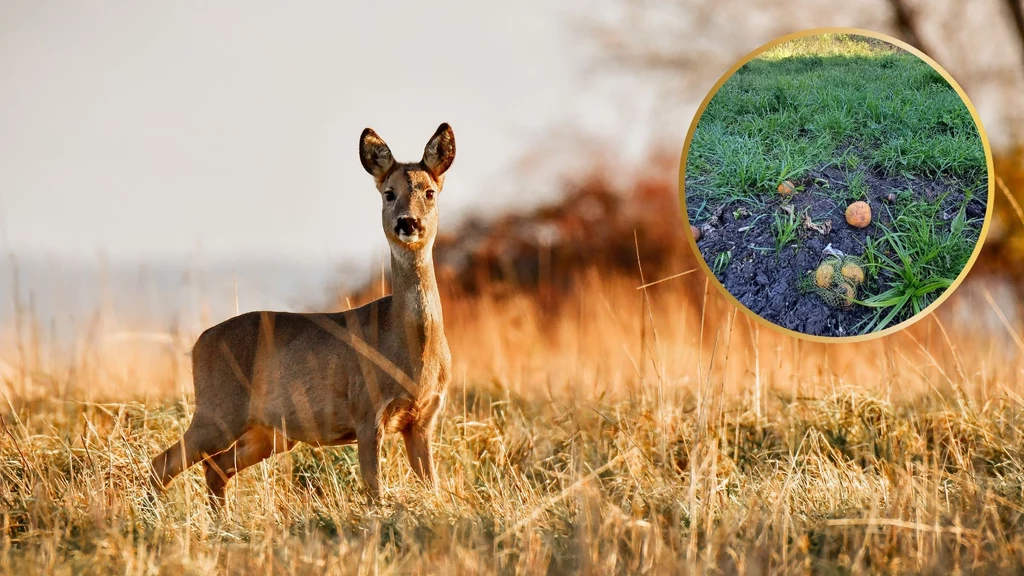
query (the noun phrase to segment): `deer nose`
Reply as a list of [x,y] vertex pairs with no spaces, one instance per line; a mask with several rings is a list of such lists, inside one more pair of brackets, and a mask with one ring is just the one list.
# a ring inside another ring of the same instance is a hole
[[395,233],[398,234],[412,235],[422,231],[421,222],[419,218],[408,216],[401,216],[397,218],[395,229]]

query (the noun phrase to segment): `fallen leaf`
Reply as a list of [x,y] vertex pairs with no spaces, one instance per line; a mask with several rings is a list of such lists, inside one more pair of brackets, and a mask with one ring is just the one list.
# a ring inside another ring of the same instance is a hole
[[809,214],[805,213],[804,216],[803,227],[809,230],[813,230],[826,237],[831,232],[832,224],[831,220],[825,220],[823,223],[819,224],[814,223]]

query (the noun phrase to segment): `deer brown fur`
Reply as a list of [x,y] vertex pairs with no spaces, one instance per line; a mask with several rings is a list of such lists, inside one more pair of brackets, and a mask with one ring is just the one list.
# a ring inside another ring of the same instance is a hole
[[217,506],[223,501],[227,481],[240,471],[301,442],[319,446],[357,443],[361,474],[372,498],[380,494],[379,453],[384,432],[401,431],[412,470],[431,487],[437,483],[430,446],[436,421],[444,403],[452,365],[431,256],[438,223],[437,197],[455,154],[454,134],[448,124],[442,124],[427,143],[420,163],[396,163],[387,144],[370,128],[361,134],[359,152],[362,166],[372,175],[382,199],[382,224],[391,251],[392,294],[356,309],[334,313],[251,312],[229,319],[203,332],[193,348],[192,358],[196,408],[185,436],[151,461],[152,484],[161,488],[194,463],[203,462],[211,503]]

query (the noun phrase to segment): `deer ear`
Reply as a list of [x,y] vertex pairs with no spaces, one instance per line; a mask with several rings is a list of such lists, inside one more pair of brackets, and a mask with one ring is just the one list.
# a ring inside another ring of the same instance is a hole
[[373,176],[378,185],[382,182],[384,177],[391,169],[395,162],[392,154],[386,143],[371,128],[365,128],[361,135],[359,147],[359,154],[362,165],[367,172]]
[[425,147],[422,162],[436,179],[442,176],[449,168],[454,160],[456,149],[453,131],[447,123],[442,123]]

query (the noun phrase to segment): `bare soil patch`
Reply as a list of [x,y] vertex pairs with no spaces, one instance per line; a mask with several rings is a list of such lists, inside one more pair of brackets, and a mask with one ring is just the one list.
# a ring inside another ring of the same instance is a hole
[[[860,333],[858,328],[872,313],[872,309],[857,305],[847,308],[830,307],[818,294],[809,289],[810,276],[821,260],[822,252],[828,245],[849,255],[862,256],[869,237],[879,239],[882,226],[891,226],[893,210],[899,202],[941,202],[939,211],[941,219],[951,222],[964,202],[968,219],[982,221],[986,210],[987,194],[976,195],[967,202],[962,187],[951,181],[914,179],[869,171],[865,173],[866,199],[872,209],[872,223],[862,230],[848,225],[845,219],[846,202],[842,193],[846,187],[843,173],[835,167],[810,171],[794,183],[803,190],[786,199],[779,195],[756,210],[742,201],[727,202],[708,212],[718,219],[717,225],[710,223],[715,217],[694,223],[704,232],[698,246],[706,262],[713,268],[722,254],[728,254],[727,264],[715,274],[731,295],[756,314],[782,327],[812,335],[841,337]],[[784,214],[787,203],[800,223],[797,241],[776,251],[775,213]],[[871,278],[864,287],[874,293],[884,292],[889,285],[885,278]],[[832,228],[826,235],[802,225],[804,213],[815,225]],[[981,229],[967,228],[976,240]],[[890,202],[889,194],[897,198]]]

